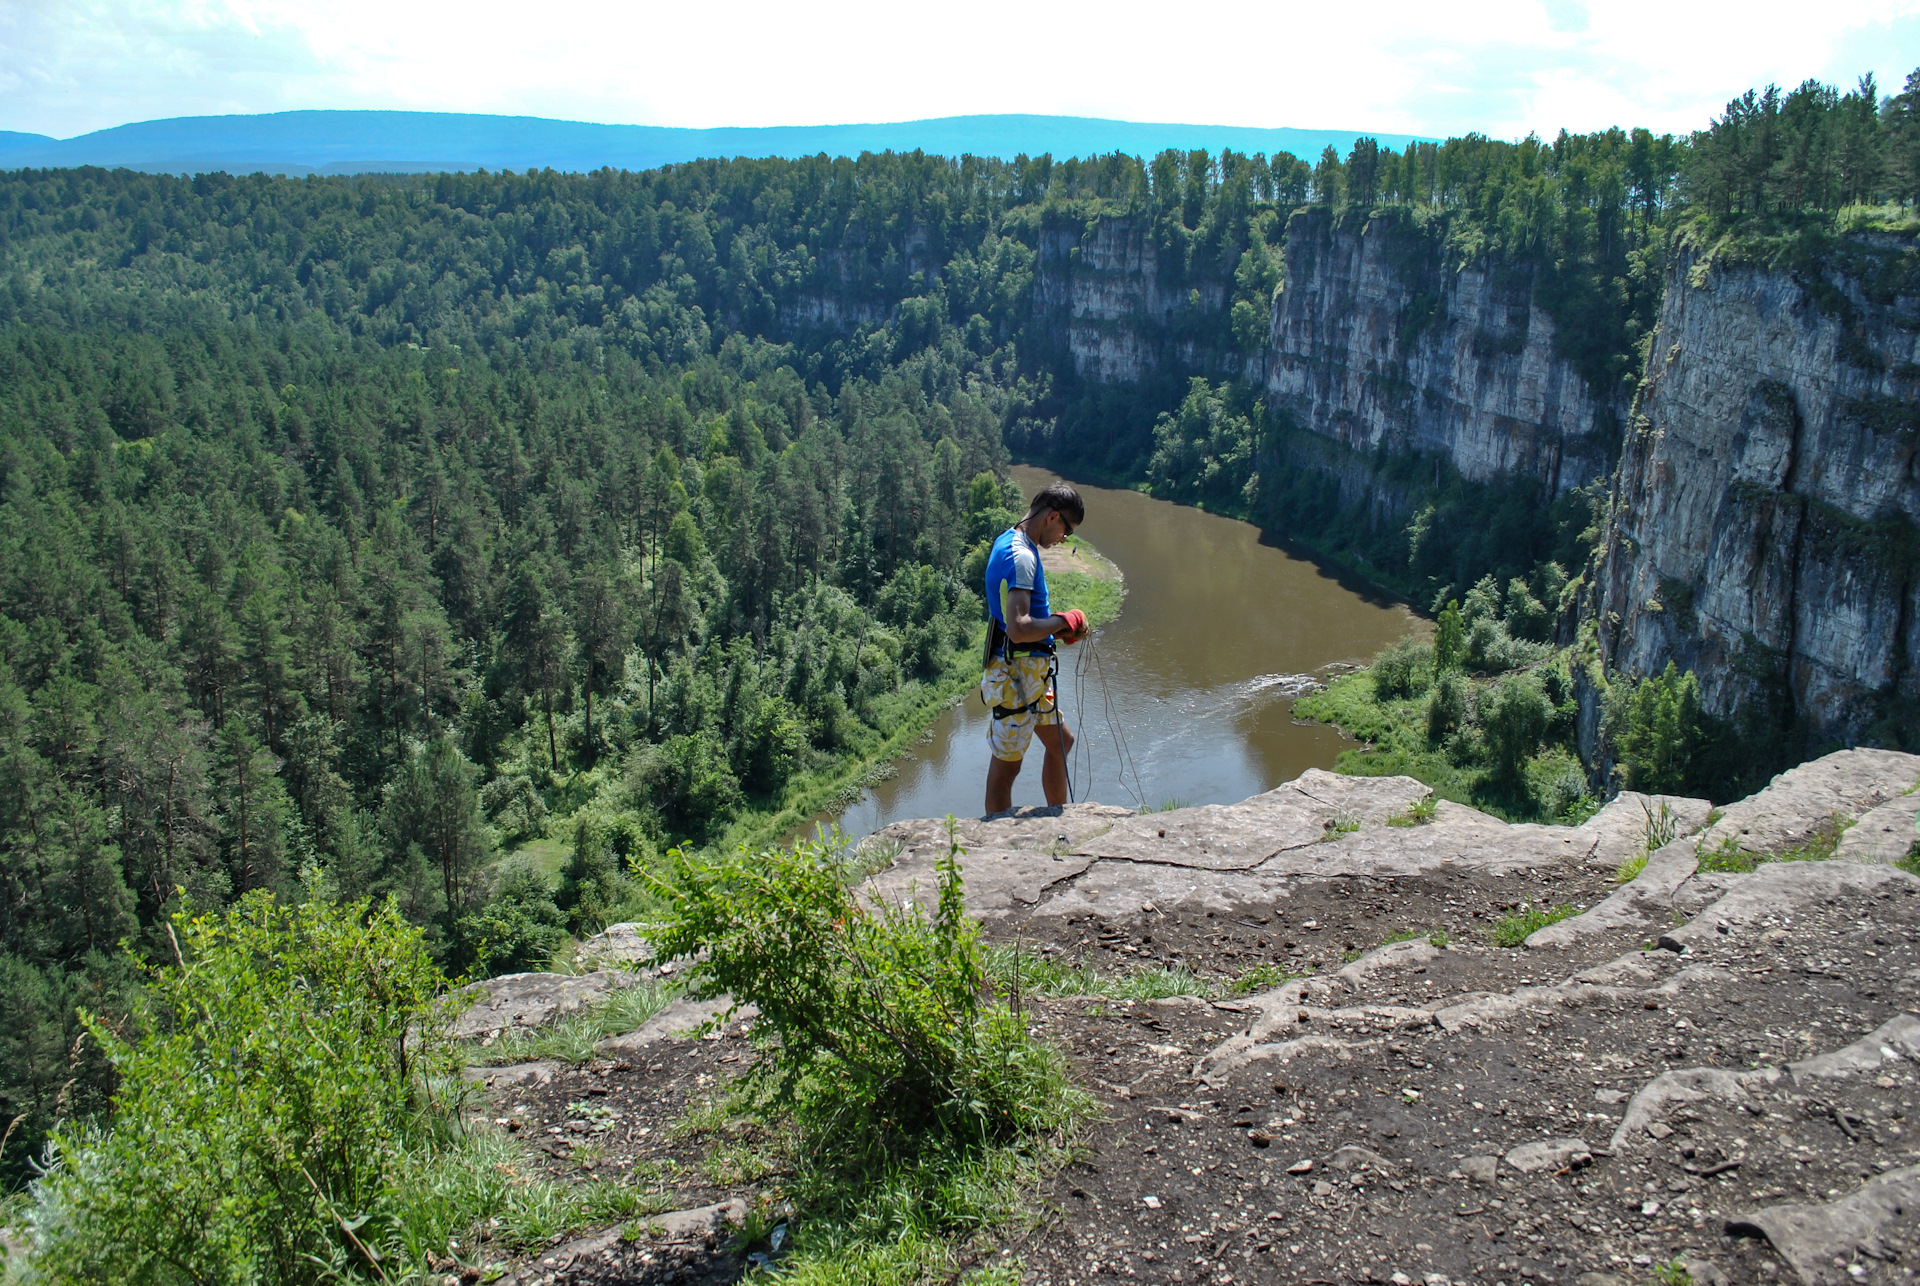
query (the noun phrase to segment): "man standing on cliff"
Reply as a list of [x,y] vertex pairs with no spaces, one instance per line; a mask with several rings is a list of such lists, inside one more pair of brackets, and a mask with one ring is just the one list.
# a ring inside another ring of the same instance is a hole
[[1065,805],[1069,797],[1066,757],[1075,741],[1059,712],[1053,683],[1058,671],[1055,642],[1076,643],[1088,633],[1085,615],[1077,610],[1051,615],[1040,551],[1069,537],[1084,519],[1084,505],[1076,489],[1064,482],[1054,482],[1033,497],[1026,517],[995,540],[986,568],[985,588],[990,617],[981,697],[992,710],[989,734],[991,757],[986,783],[985,810],[989,814],[1010,810],[1012,787],[1035,731],[1046,749],[1041,781],[1049,806]]

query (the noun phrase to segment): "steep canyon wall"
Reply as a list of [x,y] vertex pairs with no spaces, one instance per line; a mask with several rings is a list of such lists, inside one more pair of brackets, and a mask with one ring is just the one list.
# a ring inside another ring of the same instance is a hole
[[1447,262],[1439,240],[1401,214],[1338,217],[1317,208],[1292,217],[1264,351],[1240,352],[1223,335],[1228,282],[1170,283],[1143,221],[1118,217],[1047,229],[1039,249],[1033,310],[1079,380],[1122,385],[1169,372],[1241,378],[1262,388],[1281,428],[1265,468],[1316,476],[1337,492],[1339,507],[1382,529],[1406,524],[1423,487],[1382,462],[1430,459],[1475,482],[1532,481],[1549,497],[1611,477],[1615,502],[1592,600],[1611,665],[1632,675],[1657,673],[1670,659],[1700,675],[1706,707],[1726,715],[1762,699],[1785,707],[1816,741],[1858,741],[1898,698],[1920,698],[1920,491],[1912,466],[1920,428],[1920,261],[1910,238],[1863,234],[1832,241],[1814,269],[1681,253],[1672,264],[1638,402],[1624,388],[1596,391],[1555,347],[1555,326],[1527,269]]
[[1920,586],[1915,575],[1920,497],[1912,466],[1920,415],[1920,313],[1911,241],[1858,236],[1836,244],[1817,266],[1791,271],[1682,254],[1672,266],[1638,412],[1626,433],[1600,591],[1602,637],[1616,665],[1632,674],[1652,673],[1671,660],[1699,674],[1707,707],[1724,714],[1762,698],[1785,699],[1816,740],[1854,740],[1887,711],[1890,698],[1920,691]]
[[[1273,300],[1265,381],[1270,404],[1306,432],[1361,456],[1416,454],[1443,458],[1468,479],[1484,482],[1524,476],[1556,495],[1609,474],[1626,406],[1621,396],[1598,396],[1554,348],[1554,324],[1536,300],[1530,274],[1477,262],[1455,270],[1444,264],[1441,243],[1397,214],[1337,220],[1318,208],[1295,215],[1288,229],[1285,281]],[[1296,467],[1325,468],[1340,455],[1320,450],[1294,460]]]
[[1151,375],[1168,371],[1244,378],[1261,362],[1262,354],[1235,354],[1228,343],[1224,321],[1232,283],[1223,275],[1201,273],[1192,277],[1168,263],[1151,236],[1151,221],[1144,216],[1104,216],[1086,221],[1055,217],[1041,224],[1031,308],[1036,329],[1065,361],[1073,377],[1097,385],[1137,383]]

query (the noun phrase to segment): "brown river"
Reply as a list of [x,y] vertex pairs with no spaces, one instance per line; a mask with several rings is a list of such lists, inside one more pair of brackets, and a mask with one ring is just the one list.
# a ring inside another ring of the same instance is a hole
[[[1059,691],[1066,720],[1080,740],[1071,761],[1074,799],[1132,806],[1231,803],[1272,788],[1313,766],[1329,768],[1348,741],[1329,727],[1294,723],[1290,708],[1303,680],[1324,679],[1331,665],[1362,662],[1419,623],[1404,605],[1338,579],[1312,562],[1261,542],[1256,527],[1132,492],[1079,485],[1088,512],[1079,533],[1122,570],[1128,591],[1123,613],[1094,636],[1093,649],[1063,647]],[[897,774],[870,789],[841,815],[838,825],[850,840],[901,818],[979,815],[983,802],[989,716],[976,694],[941,717],[927,740],[896,762]],[[1043,804],[1037,738],[1014,790],[1014,805]],[[1028,496],[1055,478],[1048,471],[1017,465],[1012,474]],[[1073,606],[1056,592],[1055,609]]]

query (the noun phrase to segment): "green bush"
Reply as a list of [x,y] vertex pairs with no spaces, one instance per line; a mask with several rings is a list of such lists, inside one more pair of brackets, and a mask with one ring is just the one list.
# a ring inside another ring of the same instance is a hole
[[1662,673],[1637,682],[1617,680],[1608,693],[1602,730],[1623,770],[1629,787],[1648,793],[1683,793],[1692,781],[1695,756],[1701,748],[1702,728],[1698,680],[1691,671],[1681,673],[1670,660]]
[[1450,600],[1438,614],[1435,642],[1435,674],[1458,669],[1464,655],[1464,624],[1458,602]]
[[1513,637],[1506,625],[1490,616],[1481,616],[1467,627],[1465,646],[1465,662],[1474,670],[1489,674],[1506,672],[1539,662],[1552,652],[1548,646]]
[[798,1282],[913,1282],[950,1279],[958,1237],[1013,1219],[1023,1210],[1024,1193],[1070,1159],[1074,1128],[1094,1108],[1090,1097],[1070,1084],[1061,1055],[1029,1037],[1017,980],[996,995],[976,928],[963,914],[957,845],[942,862],[931,901],[889,906],[864,903],[845,886],[849,868],[825,845],[803,844],[714,864],[676,851],[655,887],[672,909],[653,934],[657,953],[699,959],[690,994],[757,1005],[754,1034],[763,1058],[714,1105],[756,1119],[789,1150],[795,1235],[783,1262],[782,1279]]
[[1434,684],[1427,705],[1427,736],[1430,743],[1441,743],[1464,724],[1466,716],[1466,683],[1452,670],[1444,670]]
[[1499,619],[1501,604],[1501,593],[1494,576],[1486,575],[1468,590],[1461,605],[1461,616],[1464,625],[1469,629],[1484,620],[1495,621]]
[[1539,794],[1543,808],[1548,815],[1557,820],[1573,820],[1584,821],[1597,807],[1588,790],[1586,777],[1577,762],[1562,764],[1547,775]]
[[1371,667],[1376,694],[1380,699],[1387,700],[1411,698],[1424,694],[1430,684],[1434,661],[1433,646],[1408,635],[1376,656]]
[[515,840],[545,836],[548,809],[527,774],[499,775],[484,786],[479,793],[480,805],[487,818],[506,836]]
[[634,794],[651,802],[668,826],[682,834],[701,834],[724,823],[742,803],[740,786],[723,747],[710,733],[702,732],[675,736],[660,745],[640,748],[630,773],[630,785]]
[[1057,1125],[1058,1104],[1049,1100],[1060,1076],[1057,1055],[1031,1043],[1017,1014],[984,996],[986,977],[977,926],[964,915],[957,847],[939,863],[939,889],[930,907],[865,905],[846,887],[838,854],[822,844],[805,840],[785,849],[713,862],[676,850],[654,886],[669,908],[652,941],[658,955],[700,960],[688,993],[698,999],[730,994],[735,1003],[759,1008],[755,1031],[771,1036],[755,1074],[773,1081],[776,1101],[794,1110],[798,1124],[821,1143],[883,1153],[914,1152],[929,1141],[986,1145]]
[[1516,638],[1538,642],[1546,642],[1552,626],[1552,613],[1550,608],[1532,594],[1525,580],[1514,577],[1508,585],[1502,619],[1510,632]]
[[1492,758],[1495,772],[1509,781],[1517,780],[1527,761],[1537,748],[1546,731],[1551,710],[1537,683],[1528,675],[1516,675],[1501,682],[1484,705],[1481,722],[1483,736]]
[[567,940],[564,915],[553,900],[543,881],[523,863],[515,863],[506,871],[485,908],[461,921],[459,937],[470,953],[472,968],[486,976],[542,968]]
[[256,892],[219,918],[177,919],[180,962],[152,971],[146,1004],[125,1036],[90,1016],[84,1021],[119,1075],[110,1128],[62,1127],[52,1138],[53,1167],[32,1189],[28,1280],[50,1283],[290,1283],[371,1273],[365,1249],[391,1227],[395,1176],[411,1165],[407,1152],[433,1114],[423,1111],[432,1079],[453,1067],[435,999],[441,981],[421,936],[394,906],[311,904],[287,908]]
[[583,937],[598,932],[619,919],[633,918],[625,913],[641,890],[628,871],[651,861],[655,850],[638,813],[590,805],[577,813],[573,829],[574,844],[563,872],[555,903],[567,913],[573,931]]

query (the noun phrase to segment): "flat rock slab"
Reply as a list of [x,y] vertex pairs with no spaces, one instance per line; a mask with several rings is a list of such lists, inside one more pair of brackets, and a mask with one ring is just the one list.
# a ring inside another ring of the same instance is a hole
[[1858,749],[1838,752],[1799,765],[1774,777],[1767,787],[1752,796],[1727,806],[1722,816],[1702,833],[1703,851],[1710,851],[1729,841],[1751,853],[1777,853],[1805,843],[1834,818],[1857,819],[1884,802],[1902,794],[1920,780],[1920,755],[1884,750]]
[[1860,1040],[1842,1048],[1809,1059],[1787,1064],[1796,1081],[1811,1079],[1839,1080],[1864,1075],[1877,1075],[1887,1068],[1905,1062],[1920,1064],[1920,1018],[1904,1013],[1896,1016]]
[[[955,837],[964,847],[1073,851],[1109,829],[1120,820],[1137,816],[1133,809],[1092,803],[1050,807],[1024,807],[982,818],[955,818]],[[893,823],[874,832],[861,846],[894,843],[909,851],[931,849],[945,852],[948,842],[946,819],[919,819]]]
[[633,974],[603,970],[579,975],[532,972],[502,975],[474,985],[467,993],[474,1001],[455,1021],[451,1032],[458,1038],[471,1038],[548,1025],[567,1014],[594,1003],[640,980]]
[[651,1216],[615,1226],[590,1236],[569,1241],[499,1280],[501,1286],[528,1286],[552,1274],[565,1272],[577,1264],[599,1258],[623,1242],[628,1228],[637,1231],[640,1237],[664,1242],[704,1242],[714,1239],[728,1229],[745,1223],[747,1204],[738,1198],[715,1204]]
[[1920,829],[1915,825],[1920,819],[1920,792],[1901,795],[1870,810],[1842,835],[1834,856],[1838,859],[1873,864],[1891,865],[1906,858],[1920,839]]
[[1751,873],[1730,877],[1726,891],[1690,922],[1661,935],[1659,945],[1676,951],[1711,942],[1717,936],[1751,930],[1769,918],[1790,915],[1799,909],[1848,894],[1871,894],[1897,887],[1911,887],[1920,881],[1898,868],[1830,861],[1822,862],[1770,862]]
[[1316,844],[1340,827],[1382,823],[1431,793],[1425,785],[1409,777],[1350,778],[1312,768],[1299,779],[1235,805],[1212,805],[1127,817],[1080,849],[1094,856],[1221,870],[1247,869],[1259,865],[1279,852]]
[[1510,1168],[1525,1175],[1543,1171],[1556,1172],[1587,1163],[1592,1160],[1590,1147],[1582,1138],[1560,1137],[1523,1144],[1509,1151],[1503,1161]]
[[[632,1056],[661,1041],[690,1038],[692,1033],[704,1024],[721,1016],[733,1005],[730,997],[721,997],[710,1000],[698,1001],[681,998],[671,1003],[634,1031],[606,1038],[595,1046],[595,1052],[603,1057],[615,1059]],[[739,1021],[749,1021],[758,1015],[757,1009],[750,1005],[742,1007],[734,1018]]]
[[1822,1204],[1780,1204],[1728,1222],[1728,1231],[1736,1235],[1764,1235],[1797,1272],[1805,1285],[1849,1280],[1843,1266],[1863,1258],[1891,1263],[1913,1263],[1912,1255],[1920,1249],[1915,1211],[1920,1211],[1920,1165],[1882,1174],[1845,1198]]
[[1444,800],[1438,802],[1431,822],[1406,826],[1368,825],[1357,831],[1327,838],[1322,842],[1281,851],[1259,868],[1261,875],[1308,876],[1350,875],[1374,877],[1409,876],[1452,869],[1499,873],[1581,861],[1589,845],[1579,841],[1573,828],[1510,824],[1468,807]]
[[[1040,903],[1049,887],[1083,874],[1095,860],[1085,856],[1065,856],[1029,849],[971,847],[958,859],[965,882],[965,903],[969,913],[985,921],[1026,913]],[[911,901],[926,907],[937,901],[939,887],[938,864],[946,852],[944,845],[938,848],[916,848],[904,853],[893,865],[870,878],[861,889],[863,899],[895,906]]]
[[1218,871],[1182,865],[1084,859],[1090,864],[1078,877],[1057,886],[1030,914],[1035,922],[1088,915],[1121,916],[1186,913],[1232,913],[1248,907],[1268,905],[1290,896],[1290,883],[1284,876],[1249,870]]
[[626,965],[642,965],[652,961],[653,955],[650,945],[641,935],[637,924],[630,921],[612,925],[582,941],[575,954],[575,961],[580,964],[591,964],[597,968]]
[[489,1088],[546,1085],[562,1070],[564,1065],[554,1060],[539,1060],[530,1062],[498,1066],[470,1066],[462,1070],[462,1079],[483,1084]]
[[1580,915],[1545,927],[1531,935],[1524,944],[1531,949],[1570,947],[1585,937],[1608,932],[1641,928],[1649,924],[1666,921],[1681,887],[1696,876],[1698,861],[1694,839],[1684,838],[1671,842],[1649,856],[1646,865],[1635,878]]
[[1660,838],[1663,827],[1670,827],[1673,840],[1691,835],[1702,829],[1713,805],[1706,799],[1665,795],[1650,795],[1624,790],[1585,823],[1573,829],[1574,837],[1588,845],[1584,860],[1597,867],[1610,871],[1634,856],[1664,846]]

